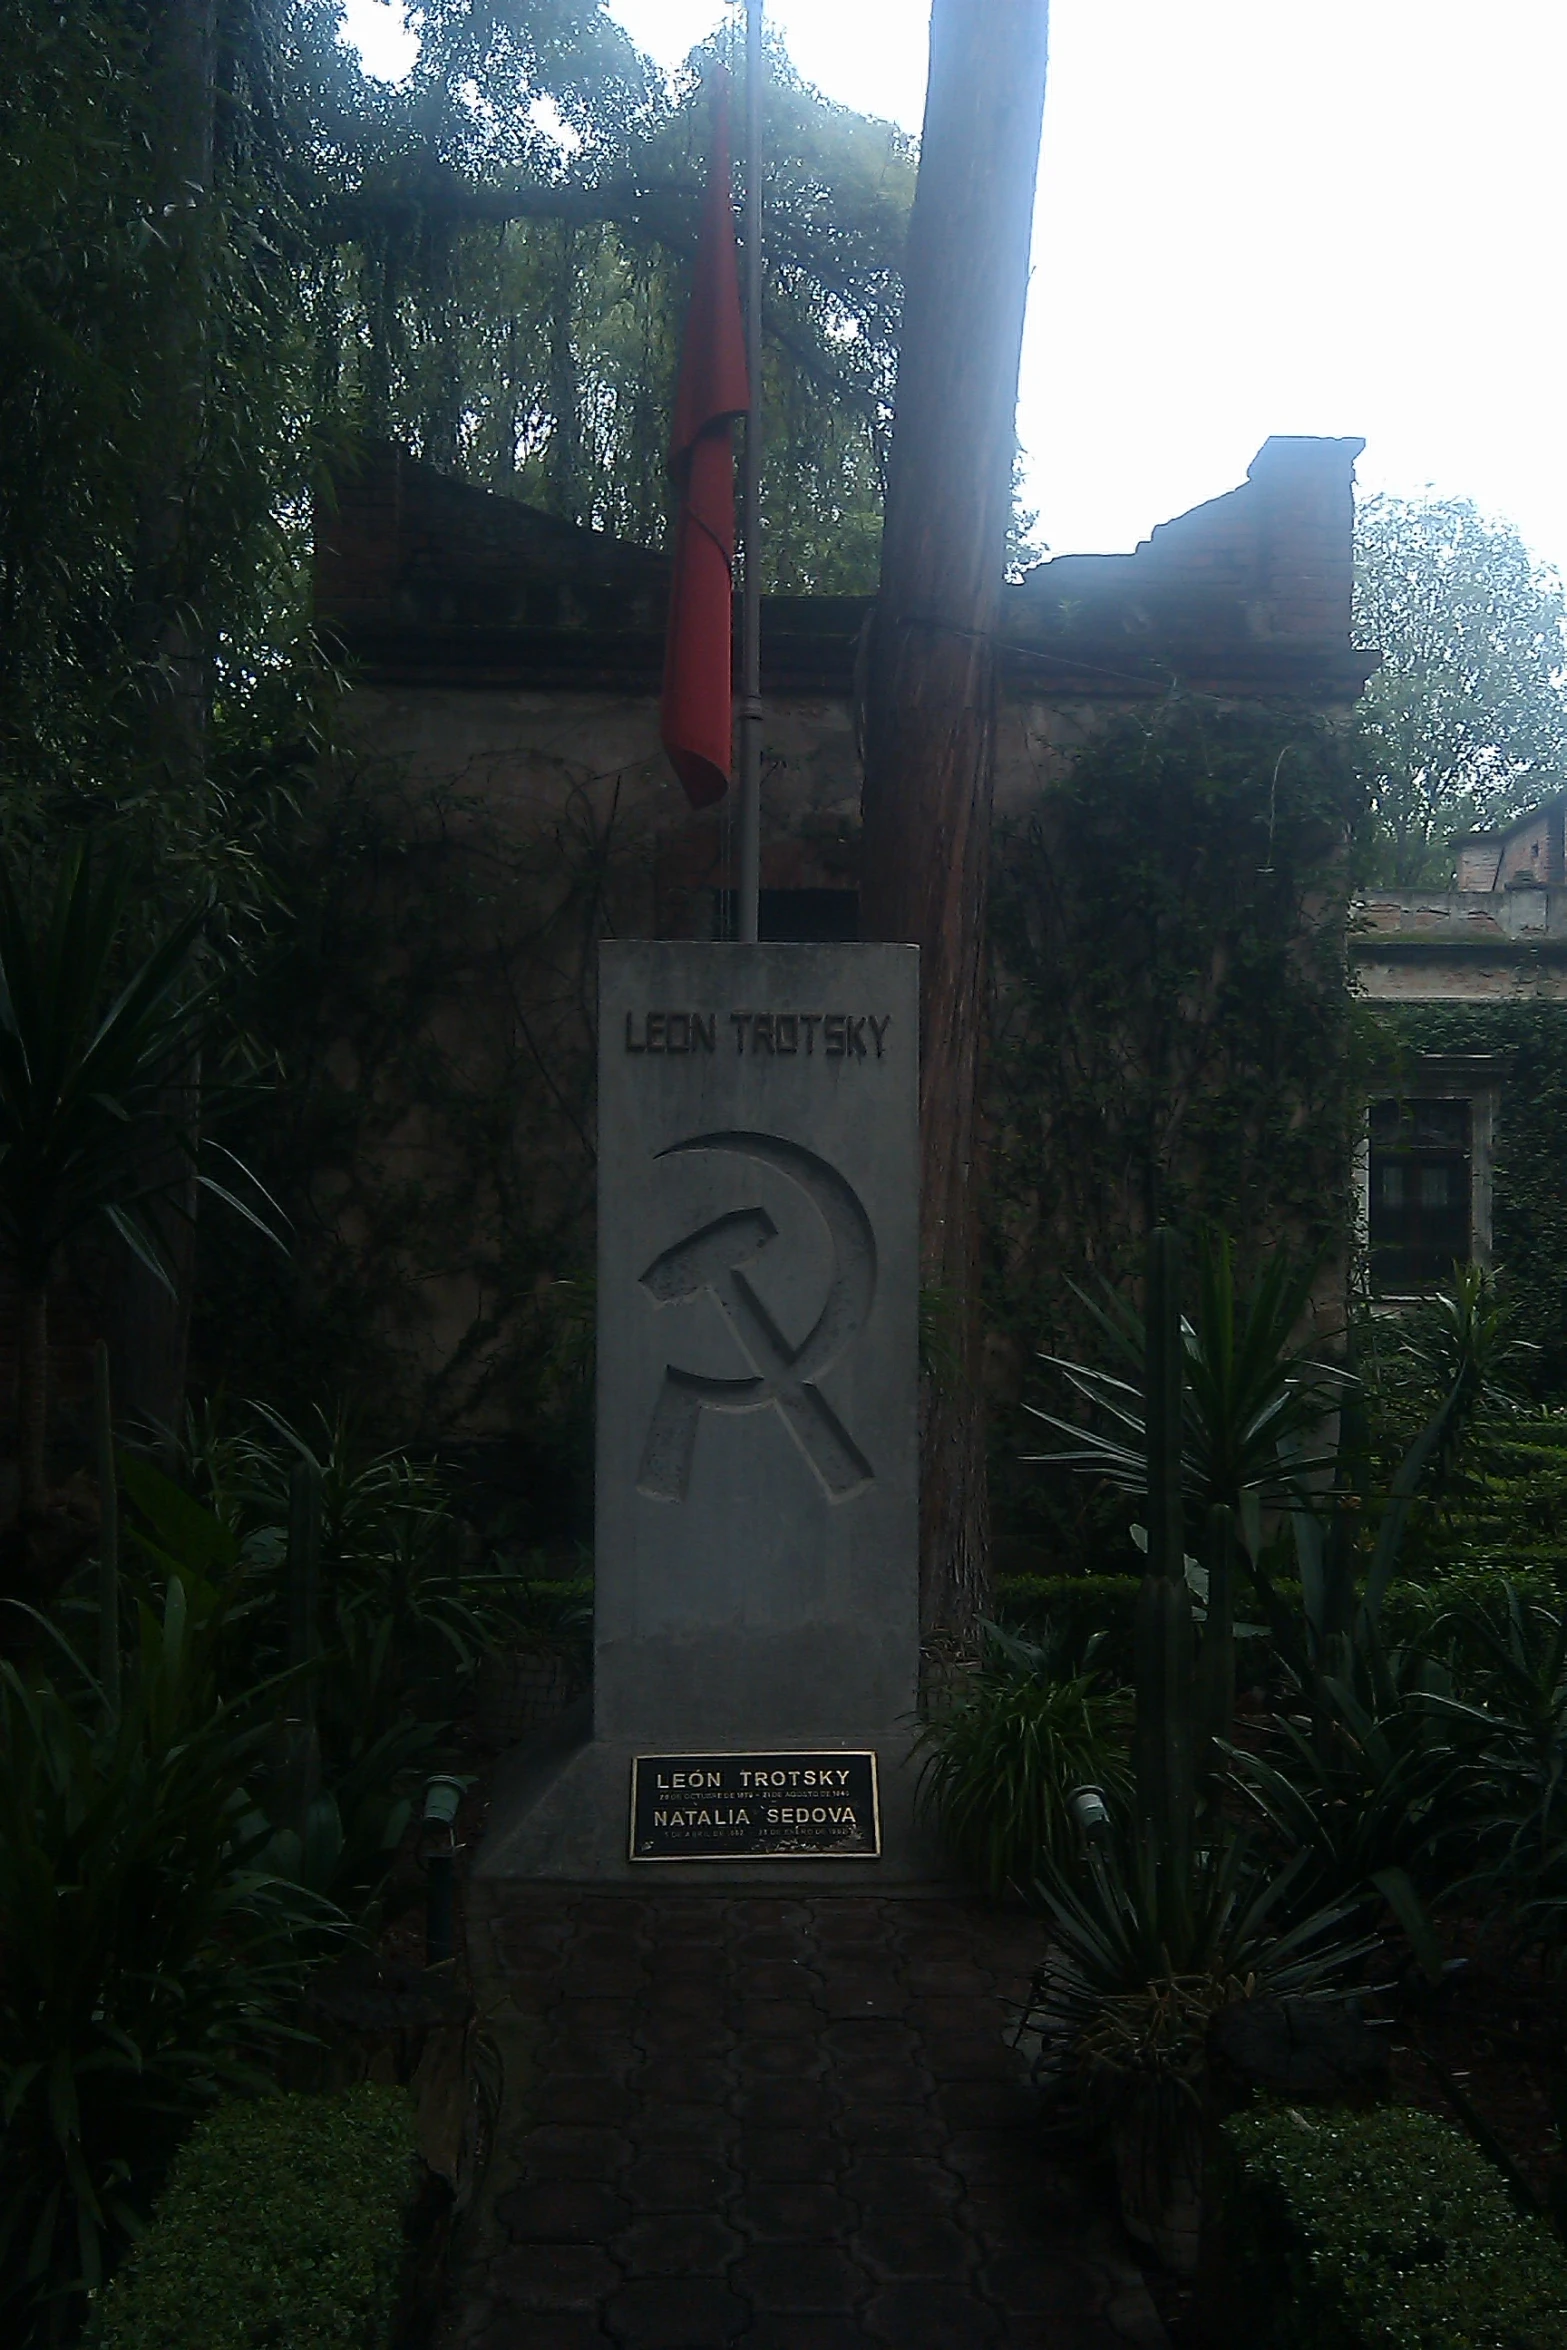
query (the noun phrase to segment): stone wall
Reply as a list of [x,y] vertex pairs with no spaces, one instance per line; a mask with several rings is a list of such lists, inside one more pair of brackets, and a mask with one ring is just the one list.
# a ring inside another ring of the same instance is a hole
[[[237,1392],[329,1393],[366,1351],[352,1318],[369,1310],[382,1351],[373,1380],[389,1421],[475,1437],[537,1423],[590,1248],[593,1188],[593,966],[599,937],[711,937],[734,873],[729,814],[692,815],[657,746],[664,560],[486,494],[383,448],[342,481],[317,514],[317,617],[348,681],[336,712],[337,758],[291,884],[306,908],[266,982],[258,1015],[291,1071],[285,1105],[252,1138],[262,1167],[284,1189],[299,1239],[287,1281],[231,1234],[208,1241],[211,1296],[200,1359]],[[1005,597],[996,805],[1001,823],[1023,820],[1109,722],[1188,693],[1234,706],[1346,713],[1376,659],[1349,639],[1353,441],[1269,441],[1238,488],[1157,529],[1133,555],[1063,558],[1034,570]],[[764,605],[764,889],[854,893],[860,856],[855,657],[869,606],[860,598],[767,598]]]
[[1567,1000],[1567,888],[1501,887],[1444,891],[1384,889],[1368,892],[1356,910],[1351,933],[1351,951],[1361,993],[1379,1003],[1487,1003],[1522,999]]
[[1567,856],[1564,852],[1564,820],[1567,816],[1567,797],[1559,796],[1500,832],[1471,834],[1457,843],[1457,888],[1461,892],[1486,892],[1522,886],[1559,888],[1567,883]]

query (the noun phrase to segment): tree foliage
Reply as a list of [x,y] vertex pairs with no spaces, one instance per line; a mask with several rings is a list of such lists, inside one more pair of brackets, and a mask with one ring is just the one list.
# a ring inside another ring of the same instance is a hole
[[[394,436],[450,472],[648,544],[663,536],[666,420],[707,146],[702,74],[731,31],[669,84],[594,0],[434,0],[422,13],[419,64],[404,86],[374,82],[342,40],[340,0],[18,1],[0,17],[0,333],[0,774],[11,843],[28,847],[82,825],[130,830],[166,904],[217,894],[231,910],[261,904],[258,844],[318,745],[308,613],[309,497],[326,459],[361,434]],[[769,64],[766,320],[768,538],[774,584],[792,590],[865,588],[873,579],[913,157],[903,135],[820,100],[775,49]],[[184,756],[169,757],[167,718],[184,707]]]
[[1512,525],[1487,519],[1470,500],[1377,497],[1363,503],[1357,516],[1355,616],[1356,639],[1383,652],[1383,666],[1370,683],[1356,719],[1360,759],[1370,796],[1370,858],[1375,878],[1404,887],[1446,880],[1451,869],[1450,844],[1462,832],[1505,820],[1567,779],[1567,608],[1559,580],[1536,563]]
[[[297,291],[305,235],[294,183],[302,36],[319,12],[224,5],[210,54],[210,163],[200,184],[185,179],[186,95],[166,71],[168,30],[182,12],[100,0],[66,9],[20,0],[0,18],[0,63],[8,98],[0,126],[0,303],[9,354],[0,382],[0,763],[6,836],[17,847],[108,823],[135,840],[165,899],[203,899],[215,881],[230,906],[252,895],[254,834],[269,805],[263,751],[305,718],[294,674],[302,627],[301,517],[309,454],[304,332]],[[168,765],[159,720],[182,693],[203,708],[201,773]],[[170,621],[178,619],[191,676],[175,677],[169,660]]]
[[[325,377],[338,414],[379,435],[396,435],[433,464],[554,512],[650,544],[663,537],[667,422],[705,163],[708,118],[702,83],[733,37],[720,32],[672,87],[662,83],[596,0],[502,6],[448,0],[424,13],[419,61],[405,85],[373,94],[344,88],[336,135],[327,149],[313,313]],[[898,263],[913,174],[911,143],[894,129],[825,102],[801,82],[776,44],[769,59],[764,135],[768,160],[764,322],[768,439],[764,494],[771,583],[788,589],[854,589],[872,584],[899,309]]]

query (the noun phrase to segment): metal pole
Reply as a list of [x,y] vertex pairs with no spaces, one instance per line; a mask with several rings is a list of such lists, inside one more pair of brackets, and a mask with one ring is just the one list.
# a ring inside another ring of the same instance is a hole
[[760,543],[762,358],[761,343],[762,124],[761,117],[763,0],[747,0],[747,27],[745,243],[745,321],[750,407],[746,425],[742,487],[744,563],[742,609],[742,667],[740,705],[740,792],[738,862],[738,937],[743,942],[756,942],[759,928],[760,808],[762,721],[760,666]]

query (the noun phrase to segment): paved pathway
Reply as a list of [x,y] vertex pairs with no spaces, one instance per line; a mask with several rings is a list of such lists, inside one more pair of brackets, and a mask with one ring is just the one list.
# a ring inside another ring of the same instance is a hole
[[448,2350],[845,2350],[865,2344],[899,2350],[1154,2350],[1166,2339],[1123,2245],[1038,2146],[1031,2097],[1001,2030],[1034,1962],[1036,1930],[960,1900],[669,1894],[644,1898],[558,1889],[475,1887],[468,1924],[477,1989],[499,2015],[510,2081],[491,2174],[460,2253]]

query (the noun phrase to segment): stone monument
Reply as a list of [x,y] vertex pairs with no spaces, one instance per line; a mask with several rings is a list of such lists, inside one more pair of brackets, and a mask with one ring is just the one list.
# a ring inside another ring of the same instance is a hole
[[591,1734],[520,1762],[499,1788],[480,1868],[485,1874],[573,1880],[878,1882],[934,1876],[940,1865],[911,1818],[917,1670],[918,951],[895,945],[710,945],[672,942],[605,945],[600,970],[595,1680]]

